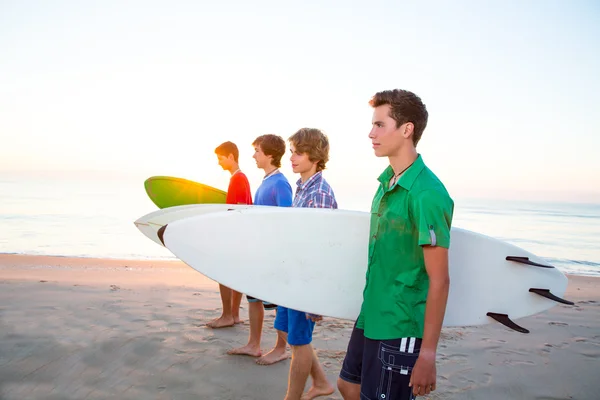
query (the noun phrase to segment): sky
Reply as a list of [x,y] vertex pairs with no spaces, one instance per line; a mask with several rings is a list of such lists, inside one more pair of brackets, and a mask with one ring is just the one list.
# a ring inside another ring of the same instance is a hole
[[[0,173],[29,174],[143,179],[155,175],[177,176],[226,188],[228,177],[217,164],[213,149],[228,139],[239,145],[241,166],[256,189],[262,176],[252,160],[252,141],[260,134],[275,133],[286,139],[303,126],[319,128],[328,135],[332,149],[325,176],[349,206],[367,204],[388,161],[374,157],[369,138],[372,111],[367,102],[376,91],[397,88],[411,90],[421,97],[429,112],[429,123],[417,148],[427,165],[440,177],[453,197],[481,197],[600,202],[600,4],[596,1],[418,1],[242,1],[57,1],[0,0]],[[286,155],[282,171],[295,181]]]

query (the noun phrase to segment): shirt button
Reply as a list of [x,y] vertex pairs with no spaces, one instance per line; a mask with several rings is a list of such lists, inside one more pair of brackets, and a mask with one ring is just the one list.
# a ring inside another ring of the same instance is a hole
[[377,216],[380,217],[383,215],[380,213],[378,213]]
[[374,239],[378,238],[377,237],[377,235],[375,234],[371,237]]

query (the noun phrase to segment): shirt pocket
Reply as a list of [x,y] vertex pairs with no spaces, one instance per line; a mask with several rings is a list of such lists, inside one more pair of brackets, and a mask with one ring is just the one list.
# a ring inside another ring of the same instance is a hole
[[387,210],[384,212],[379,214],[379,237],[384,243],[384,250],[391,256],[400,255],[396,253],[403,253],[410,243],[412,235],[412,230],[410,222],[407,218],[406,214],[393,210]]

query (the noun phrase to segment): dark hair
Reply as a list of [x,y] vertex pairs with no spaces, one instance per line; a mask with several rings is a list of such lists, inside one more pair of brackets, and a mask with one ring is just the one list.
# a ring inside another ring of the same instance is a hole
[[409,122],[413,123],[414,127],[413,137],[412,135],[414,145],[416,146],[420,139],[426,127],[428,118],[428,113],[426,107],[418,96],[408,90],[395,89],[393,90],[388,90],[376,93],[368,103],[374,108],[388,104],[390,108],[389,116],[395,120],[397,129],[403,124]]
[[227,141],[218,146],[215,150],[215,154],[227,157],[231,154],[233,156],[236,163],[238,162],[239,152],[237,147],[234,142]]
[[252,144],[254,146],[259,146],[264,154],[268,156],[272,156],[272,164],[276,167],[281,167],[281,159],[285,152],[285,141],[279,136],[272,134],[266,134],[260,136],[256,138]]
[[304,153],[308,154],[309,160],[312,162],[317,162],[317,171],[324,170],[329,158],[329,142],[327,136],[318,129],[312,128],[303,128],[299,130],[288,139],[295,147],[298,153]]

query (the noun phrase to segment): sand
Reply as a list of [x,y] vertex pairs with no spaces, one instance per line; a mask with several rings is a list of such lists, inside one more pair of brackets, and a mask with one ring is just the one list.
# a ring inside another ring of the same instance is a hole
[[[286,389],[289,360],[270,366],[257,366],[251,357],[226,355],[226,350],[246,344],[248,332],[247,322],[232,328],[213,330],[203,325],[220,314],[220,303],[216,284],[179,261],[137,261],[12,255],[0,255],[0,399],[283,399]],[[570,282],[566,297],[575,302],[575,306],[558,305],[547,312],[519,320],[532,333],[520,334],[495,323],[480,327],[444,329],[438,353],[438,389],[429,399],[599,399],[600,393],[600,278],[569,276]],[[335,384],[353,324],[348,321],[326,319],[316,327],[314,344],[331,382]],[[273,328],[274,312],[267,310],[262,347],[266,351],[275,343]],[[247,303],[242,301],[242,318],[247,320]],[[337,391],[328,399],[342,399]]]

